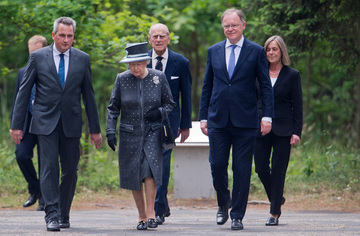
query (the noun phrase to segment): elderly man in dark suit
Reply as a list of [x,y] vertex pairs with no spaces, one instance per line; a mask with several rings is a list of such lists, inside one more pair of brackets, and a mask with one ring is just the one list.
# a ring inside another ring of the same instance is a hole
[[[213,180],[213,184],[216,191],[219,209],[217,213],[217,224],[222,225],[229,219],[228,209],[232,207],[230,214],[231,220],[231,230],[238,230],[243,229],[242,220],[245,214],[249,191],[252,163],[253,150],[257,133],[258,125],[256,80],[257,78],[263,95],[262,99],[263,117],[261,123],[261,131],[263,135],[270,133],[273,114],[273,94],[268,73],[268,67],[264,48],[243,37],[243,31],[246,25],[245,18],[242,12],[236,9],[229,9],[224,12],[221,18],[225,35],[227,39],[212,46],[208,49],[207,62],[200,103],[199,116],[201,123],[201,129],[204,134],[209,136],[210,153],[209,158]],[[231,146],[232,150],[233,187],[231,199],[228,187],[228,175],[227,171],[230,151]]]
[[[180,142],[184,142],[189,137],[191,125],[191,114],[192,108],[191,89],[192,79],[190,71],[189,60],[183,56],[170,50],[167,46],[170,42],[170,33],[167,26],[161,23],[152,25],[149,31],[148,39],[153,48],[149,51],[149,55],[152,59],[148,65],[149,68],[157,69],[163,71],[167,78],[176,106],[169,115],[170,124],[174,134],[177,136],[181,135]],[[155,204],[155,210],[157,223],[161,224],[165,221],[165,217],[170,216],[170,210],[167,197],[169,179],[170,175],[171,150],[163,150],[163,168],[162,185],[157,188]],[[181,98],[181,107],[180,104],[180,96]]]
[[[34,165],[32,160],[33,156],[33,150],[36,144],[37,147],[39,171],[40,169],[40,161],[39,154],[40,150],[39,148],[37,136],[33,134],[29,133],[29,129],[30,123],[32,116],[32,108],[34,100],[35,90],[35,85],[32,91],[31,97],[29,101],[28,111],[25,115],[25,120],[23,130],[22,142],[16,145],[15,153],[17,162],[19,167],[25,178],[28,184],[28,190],[30,194],[29,198],[27,200],[23,205],[25,207],[29,207],[36,203],[39,198],[39,205],[37,210],[42,211],[44,210],[44,203],[41,195],[39,179],[38,179]],[[35,35],[29,39],[28,44],[28,49],[30,53],[43,47],[47,46],[47,42],[46,38],[40,35]],[[13,102],[14,107],[15,100],[25,71],[25,66],[19,70],[16,84]],[[12,108],[11,119],[13,115],[13,110]]]
[[[70,228],[69,215],[72,201],[76,187],[78,166],[80,155],[79,147],[82,130],[82,119],[81,96],[82,96],[89,124],[91,144],[95,143],[95,147],[99,148],[102,140],[96,103],[92,85],[89,55],[72,47],[76,24],[74,20],[68,17],[61,17],[55,20],[52,36],[55,43],[31,53],[19,91],[16,99],[10,133],[13,139],[18,145],[21,141],[23,125],[28,103],[33,85],[36,83],[35,101],[33,108],[33,115],[30,127],[30,132],[38,136],[40,147],[40,160],[41,164],[40,177],[40,185],[45,204],[45,220],[48,231],[58,231],[62,228]],[[59,155],[61,166],[61,183],[59,186]]]

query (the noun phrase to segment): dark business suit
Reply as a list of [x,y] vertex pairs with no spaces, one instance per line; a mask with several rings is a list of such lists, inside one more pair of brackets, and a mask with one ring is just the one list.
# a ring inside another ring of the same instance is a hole
[[[59,216],[65,219],[69,219],[69,213],[77,181],[77,171],[80,154],[79,153],[79,140],[81,136],[82,126],[82,120],[81,97],[82,96],[89,123],[90,133],[100,133],[100,128],[96,104],[91,79],[90,62],[89,55],[71,46],[70,50],[69,66],[64,87],[63,89],[59,79],[53,57],[53,48],[54,44],[35,51],[31,53],[29,59],[21,86],[15,103],[11,129],[20,130],[23,126],[28,102],[33,84],[36,83],[36,91],[35,100],[33,108],[33,115],[30,127],[30,132],[38,136],[41,149],[41,169],[40,184],[45,204],[46,222],[50,220],[57,220]],[[59,154],[61,165],[61,183],[59,187],[59,163],[58,158]]]
[[207,124],[210,148],[209,160],[213,179],[213,184],[217,194],[218,205],[221,207],[226,205],[230,199],[230,192],[228,188],[228,178],[227,169],[230,149],[232,145],[233,161],[232,159],[233,177],[232,208],[230,215],[231,219],[243,219],[245,214],[249,191],[250,183],[253,150],[256,137],[256,133],[259,125],[258,121],[256,87],[256,78],[258,78],[263,95],[263,117],[273,117],[273,95],[268,73],[268,67],[264,49],[260,46],[244,38],[243,45],[231,79],[229,77],[227,70],[225,55],[225,46],[226,40],[211,46],[208,50],[206,71],[204,79],[201,97],[199,113],[199,120],[207,120]]
[[[184,57],[183,56],[168,49],[168,58],[165,70],[164,72],[170,87],[176,105],[169,115],[169,119],[173,133],[176,135],[178,134],[178,129],[187,129],[191,128],[191,114],[192,108],[191,89],[192,79],[190,71],[189,60]],[[171,150],[163,150],[163,166],[162,185],[157,188],[155,204],[155,214],[158,216],[162,216],[168,208],[168,202],[167,195],[170,172]],[[147,67],[152,68],[152,59]],[[149,52],[149,56],[152,56],[152,48]],[[181,113],[180,110],[180,94],[181,96]]]
[[[15,154],[18,165],[26,180],[28,184],[28,190],[30,194],[39,194],[39,204],[43,205],[40,189],[40,185],[32,159],[33,155],[33,150],[36,144],[37,145],[38,161],[39,171],[40,169],[40,157],[39,159],[40,151],[37,136],[33,134],[29,133],[30,122],[32,117],[32,115],[29,110],[25,115],[25,120],[24,125],[22,130],[23,134],[22,139],[20,144],[16,144]],[[19,70],[15,89],[13,102],[13,106],[11,115],[11,119],[13,116],[13,111],[16,97],[25,71],[25,66]]]
[[[281,212],[281,204],[283,193],[286,173],[289,161],[291,148],[290,139],[293,134],[301,137],[303,117],[301,80],[300,75],[298,71],[288,66],[283,66],[273,87],[274,97],[274,117],[272,121],[272,131],[268,134],[264,136],[258,136],[255,146],[254,151],[255,170],[264,186],[269,200],[271,202],[270,213],[279,215]],[[271,162],[271,170],[270,167],[270,157],[273,148],[273,152]],[[259,108],[261,108],[259,103]]]

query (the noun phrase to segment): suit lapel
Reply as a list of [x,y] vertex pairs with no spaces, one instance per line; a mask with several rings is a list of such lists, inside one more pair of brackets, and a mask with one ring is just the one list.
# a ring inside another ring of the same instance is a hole
[[53,52],[53,47],[54,45],[52,43],[51,47],[50,45],[46,51],[45,60],[50,70],[53,77],[56,81],[60,87],[62,87],[60,81],[59,77],[57,73],[56,66],[54,61]]
[[223,44],[218,45],[216,49],[217,56],[218,60],[218,63],[222,65],[221,67],[223,71],[223,72],[226,76],[227,80],[229,80],[228,72],[227,70],[226,63],[225,52],[226,48],[225,50],[226,39],[223,43]]
[[176,67],[176,62],[177,64],[176,58],[175,58],[173,53],[169,48],[168,50],[168,58],[165,70],[165,72],[164,72],[167,78],[171,78],[171,75],[175,74],[173,72],[173,71]]
[[[246,60],[252,50],[252,47],[247,43],[247,39],[243,36],[244,37],[244,41],[243,45],[241,49],[240,56],[239,54],[238,60],[235,67],[233,74],[236,74],[239,70],[242,65]],[[232,76],[235,78],[237,77]]]
[[65,88],[67,83],[71,81],[70,80],[73,78],[71,77],[73,68],[76,65],[77,57],[75,50],[71,50],[73,49],[71,46],[69,53],[69,64],[68,71],[65,81],[64,88]]

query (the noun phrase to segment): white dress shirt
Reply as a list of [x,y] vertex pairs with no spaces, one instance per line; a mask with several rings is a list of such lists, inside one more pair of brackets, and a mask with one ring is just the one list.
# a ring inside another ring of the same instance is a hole
[[[228,70],[228,67],[230,56],[232,49],[232,45],[228,38],[226,41],[225,48],[226,64]],[[241,52],[241,49],[243,45],[244,39],[243,35],[239,42],[236,43],[237,47],[234,49],[235,57],[235,66],[237,63],[238,59]]]
[[[161,61],[163,66],[163,70],[161,71],[165,72],[166,67],[168,59],[168,50],[167,47],[163,55],[160,55],[164,58]],[[159,56],[159,54],[158,56],[153,48],[152,53],[152,67],[154,70],[157,62],[157,58],[155,58]]]
[[[56,48],[54,44],[53,47],[53,56],[56,67],[57,73],[59,69],[60,57],[61,52],[59,52]],[[64,61],[65,71],[65,75],[64,82],[66,81],[69,65],[69,54],[70,49],[68,49],[64,54]]]

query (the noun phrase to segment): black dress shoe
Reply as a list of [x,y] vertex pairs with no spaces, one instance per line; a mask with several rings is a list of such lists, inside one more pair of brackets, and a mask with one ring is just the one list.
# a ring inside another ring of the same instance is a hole
[[231,230],[241,230],[243,229],[243,225],[241,220],[239,219],[232,219],[231,226]]
[[61,228],[70,228],[70,225],[69,220],[64,219],[60,219],[59,222],[60,229]]
[[156,222],[158,225],[162,225],[165,221],[165,219],[164,215],[162,216],[156,216]]
[[225,224],[229,217],[229,213],[228,212],[229,208],[231,208],[231,205],[232,203],[230,199],[229,202],[224,206],[219,207],[216,217],[216,221],[218,225],[222,225]]
[[277,217],[276,219],[273,217],[269,217],[267,220],[265,225],[268,226],[277,226],[279,222],[278,218],[280,217]]
[[23,207],[29,207],[36,203],[37,200],[39,196],[39,194],[30,194],[29,198],[27,200],[23,205]]
[[48,221],[46,225],[47,229],[47,231],[60,231],[60,229],[59,224],[57,220],[51,220],[49,221]]
[[148,224],[148,228],[157,228],[158,225],[155,219],[151,218],[149,220],[148,218],[147,226]]
[[286,200],[285,197],[282,197],[281,205],[285,205],[284,204]]
[[45,209],[44,205],[39,205],[37,209],[37,211],[44,211]]
[[171,215],[170,208],[168,207],[164,214],[165,217],[169,217]]
[[137,230],[147,230],[147,222],[145,221],[140,221],[137,226]]

